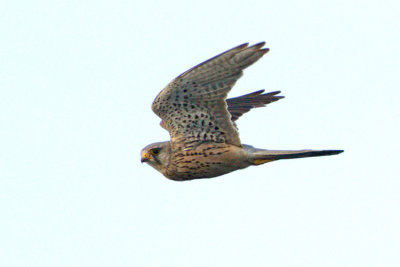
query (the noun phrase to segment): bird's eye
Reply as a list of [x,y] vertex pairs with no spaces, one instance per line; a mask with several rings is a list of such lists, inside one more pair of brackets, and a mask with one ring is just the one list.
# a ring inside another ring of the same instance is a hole
[[158,155],[160,151],[160,149],[159,148],[155,148],[151,150],[151,153],[154,155]]

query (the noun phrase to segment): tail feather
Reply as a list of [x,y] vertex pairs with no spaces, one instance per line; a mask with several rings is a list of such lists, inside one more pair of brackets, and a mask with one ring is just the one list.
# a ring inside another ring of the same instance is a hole
[[245,147],[249,154],[249,158],[252,163],[256,165],[263,164],[272,161],[283,159],[290,159],[310,157],[325,156],[334,155],[339,154],[343,152],[343,150],[269,150],[259,149],[248,146]]
[[269,158],[274,160],[285,159],[290,159],[299,158],[310,157],[323,156],[334,155],[339,154],[343,152],[343,150],[303,150],[293,151],[267,150],[263,153],[266,153],[262,156],[265,158]]

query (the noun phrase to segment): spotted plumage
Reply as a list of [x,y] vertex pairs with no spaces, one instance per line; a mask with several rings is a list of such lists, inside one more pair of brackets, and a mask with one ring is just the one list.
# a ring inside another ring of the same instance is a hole
[[261,58],[269,49],[264,47],[264,42],[251,46],[244,44],[240,45],[206,61],[192,68],[180,75],[167,85],[158,95],[152,105],[152,109],[162,120],[160,125],[170,133],[171,141],[151,144],[141,151],[142,162],[146,162],[170,179],[180,181],[214,177],[253,165],[258,165],[278,159],[331,155],[341,153],[341,150],[324,150],[274,151],[254,148],[241,143],[235,121],[244,114],[253,108],[260,107],[283,98],[283,96],[278,96],[279,91],[267,93],[262,90],[234,98],[226,99],[227,94],[242,75],[243,70]]

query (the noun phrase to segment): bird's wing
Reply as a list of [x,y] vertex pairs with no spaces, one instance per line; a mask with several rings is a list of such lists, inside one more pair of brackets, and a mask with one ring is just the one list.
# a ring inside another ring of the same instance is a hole
[[249,47],[247,43],[233,48],[194,67],[180,75],[171,82],[161,91],[152,104],[152,109],[162,120],[161,125],[170,132],[172,145],[178,145],[184,148],[189,148],[208,141],[218,142],[241,146],[241,144],[238,133],[233,123],[225,101],[227,94],[242,75],[244,69],[252,64],[262,57],[269,50],[263,47],[265,43],[263,42]]
[[228,106],[228,110],[231,115],[231,119],[234,123],[237,119],[245,113],[251,110],[249,109],[260,107],[264,107],[265,105],[278,100],[285,97],[283,96],[277,96],[281,91],[277,91],[268,93],[264,93],[264,90],[260,90],[255,92],[234,98],[226,99],[226,102]]

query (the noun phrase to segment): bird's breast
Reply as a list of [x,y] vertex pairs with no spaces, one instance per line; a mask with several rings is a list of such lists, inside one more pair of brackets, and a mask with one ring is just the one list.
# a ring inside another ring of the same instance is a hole
[[202,144],[190,150],[180,150],[175,152],[171,161],[168,176],[171,180],[188,180],[202,178],[209,178],[219,176],[231,172],[235,170],[244,168],[250,165],[246,154],[243,148],[223,143],[213,143],[211,142]]

